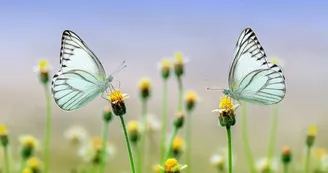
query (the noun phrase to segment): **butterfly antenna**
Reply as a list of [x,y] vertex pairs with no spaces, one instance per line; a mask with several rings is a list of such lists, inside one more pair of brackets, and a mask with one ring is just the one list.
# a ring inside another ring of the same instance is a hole
[[125,61],[123,61],[111,75],[113,75],[117,73],[123,69],[128,65],[124,64],[127,62]]
[[206,90],[215,91],[223,91],[225,89],[220,88],[208,87],[207,86]]

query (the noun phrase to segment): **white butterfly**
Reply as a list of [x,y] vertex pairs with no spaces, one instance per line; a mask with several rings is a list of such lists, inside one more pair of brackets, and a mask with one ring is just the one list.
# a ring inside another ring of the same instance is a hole
[[[113,81],[113,75],[106,76],[106,73],[101,63],[96,56],[88,47],[84,41],[76,34],[73,31],[65,30],[62,35],[61,47],[60,54],[60,61],[61,69],[53,76],[52,85],[52,95],[57,105],[62,109],[66,111],[71,111],[83,107],[94,99],[101,94],[104,94],[111,85],[110,83]],[[120,68],[121,69],[125,67],[125,65]],[[122,65],[125,63],[124,61]]]
[[253,30],[249,28],[245,28],[247,29],[243,30],[237,42],[234,54],[234,59],[231,66],[229,74],[229,89],[224,89],[223,93],[235,99],[255,104],[262,105],[269,105],[278,103],[284,98],[286,91],[285,77],[284,76],[281,69],[277,65],[267,61],[266,55],[264,51]]

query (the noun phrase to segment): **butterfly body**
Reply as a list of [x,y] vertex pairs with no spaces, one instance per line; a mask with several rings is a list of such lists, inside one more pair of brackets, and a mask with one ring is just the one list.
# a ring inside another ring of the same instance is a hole
[[267,61],[265,52],[263,48],[257,38],[254,32],[251,28],[247,28],[243,30],[237,42],[234,54],[234,58],[230,68],[229,77],[229,89],[224,89],[223,92],[226,95],[236,100],[240,101],[244,101],[255,104],[260,105],[269,105],[278,103],[285,97],[286,89],[285,78],[281,69],[277,65]]
[[110,85],[113,80],[113,76],[111,75],[107,76],[105,71],[101,63],[94,53],[93,53],[82,39],[76,34],[73,31],[65,30],[62,36],[60,56],[60,62],[61,68],[54,76],[52,82],[52,87],[51,89],[52,95],[57,105],[62,109],[66,111],[70,111],[78,109],[84,106],[90,102],[98,96],[106,92]]

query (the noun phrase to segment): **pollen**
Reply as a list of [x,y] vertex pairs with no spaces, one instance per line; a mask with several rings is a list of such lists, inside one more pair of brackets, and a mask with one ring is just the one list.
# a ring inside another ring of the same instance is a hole
[[227,109],[232,109],[234,105],[233,104],[230,98],[231,97],[225,96],[221,98],[221,103],[220,101],[219,109],[224,109],[229,110]]
[[122,101],[126,98],[124,98],[124,94],[120,91],[119,90],[115,90],[111,92],[108,97],[111,102],[114,103],[121,101]]
[[168,159],[165,163],[164,168],[165,171],[169,171],[173,169],[174,168],[178,167],[179,165],[178,161],[176,159],[172,158]]

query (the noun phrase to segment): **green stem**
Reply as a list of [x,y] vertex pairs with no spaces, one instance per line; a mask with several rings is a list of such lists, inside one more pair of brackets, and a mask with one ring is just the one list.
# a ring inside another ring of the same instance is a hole
[[186,164],[188,165],[188,169],[185,171],[188,173],[192,172],[191,171],[191,167],[190,169],[191,163],[191,128],[192,130],[191,125],[191,111],[187,111],[186,128],[185,134],[186,138]]
[[[278,104],[274,105],[273,112],[273,118],[271,126],[271,130],[270,139],[268,150],[267,156],[268,162],[268,164],[271,164],[271,160],[273,156],[275,148],[276,135],[278,122],[278,105],[276,105]],[[268,166],[271,168],[271,165]]]
[[20,171],[20,173],[22,173],[25,168],[26,160],[25,158],[21,158]]
[[283,164],[283,168],[284,172],[282,173],[288,173],[288,164]]
[[95,164],[93,164],[91,168],[91,171],[89,172],[93,173],[97,173],[97,165]]
[[125,140],[129,156],[130,164],[132,172],[132,173],[136,173],[135,168],[133,157],[132,151],[131,149],[130,142],[127,132],[125,122],[122,114],[120,117],[119,115],[121,123],[123,130],[125,138]]
[[10,166],[10,162],[8,150],[8,146],[3,146],[5,161],[5,165],[6,173],[10,173],[10,169],[11,171]]
[[133,144],[135,151],[135,152],[137,156],[137,165],[136,170],[137,168],[137,173],[142,173],[140,171],[142,170],[141,165],[142,165],[141,162],[141,155],[142,155],[139,148],[137,144],[135,144],[134,146]]
[[183,110],[182,111],[183,97],[183,86],[181,77],[178,77],[178,83],[179,93],[178,108],[178,112],[182,112]]
[[162,116],[161,120],[162,124],[161,131],[161,139],[160,156],[160,160],[159,158],[161,165],[163,162],[165,151],[165,145],[167,130],[167,80],[164,79],[163,82],[163,92],[162,109]]
[[307,148],[306,160],[305,165],[305,171],[304,169],[305,173],[310,173],[309,169],[310,171],[310,160],[311,152],[311,148],[309,145]]
[[101,158],[100,169],[100,173],[104,173],[106,168],[106,161],[107,141],[109,125],[109,121],[105,121],[104,119],[104,122],[102,134],[103,135],[102,137],[102,141]]
[[228,159],[229,165],[229,169],[228,167],[229,173],[232,173],[232,148],[231,133],[231,128],[230,126],[226,126],[227,131],[228,145],[228,157],[229,161]]
[[251,149],[249,142],[247,123],[247,107],[246,103],[243,103],[241,104],[242,108],[242,131],[243,145],[247,159],[250,169],[251,173],[255,173],[256,171],[255,167],[254,160]]
[[50,141],[51,137],[52,121],[52,116],[51,101],[51,97],[48,85],[46,84],[44,84],[45,93],[46,99],[47,108],[46,123],[45,140],[44,147],[44,173],[48,173],[49,171],[49,167],[50,157],[49,159],[50,153]]
[[145,151],[146,140],[147,132],[147,102],[144,98],[142,101],[142,118],[143,134],[141,135],[140,144],[141,149],[140,150],[140,154],[138,156],[138,165],[137,170],[138,173],[142,173],[143,171],[143,167]]
[[164,163],[170,156],[172,151],[172,147],[173,143],[174,140],[177,135],[178,131],[178,128],[174,128],[174,130],[172,134],[169,142],[167,148],[166,153],[164,159]]

